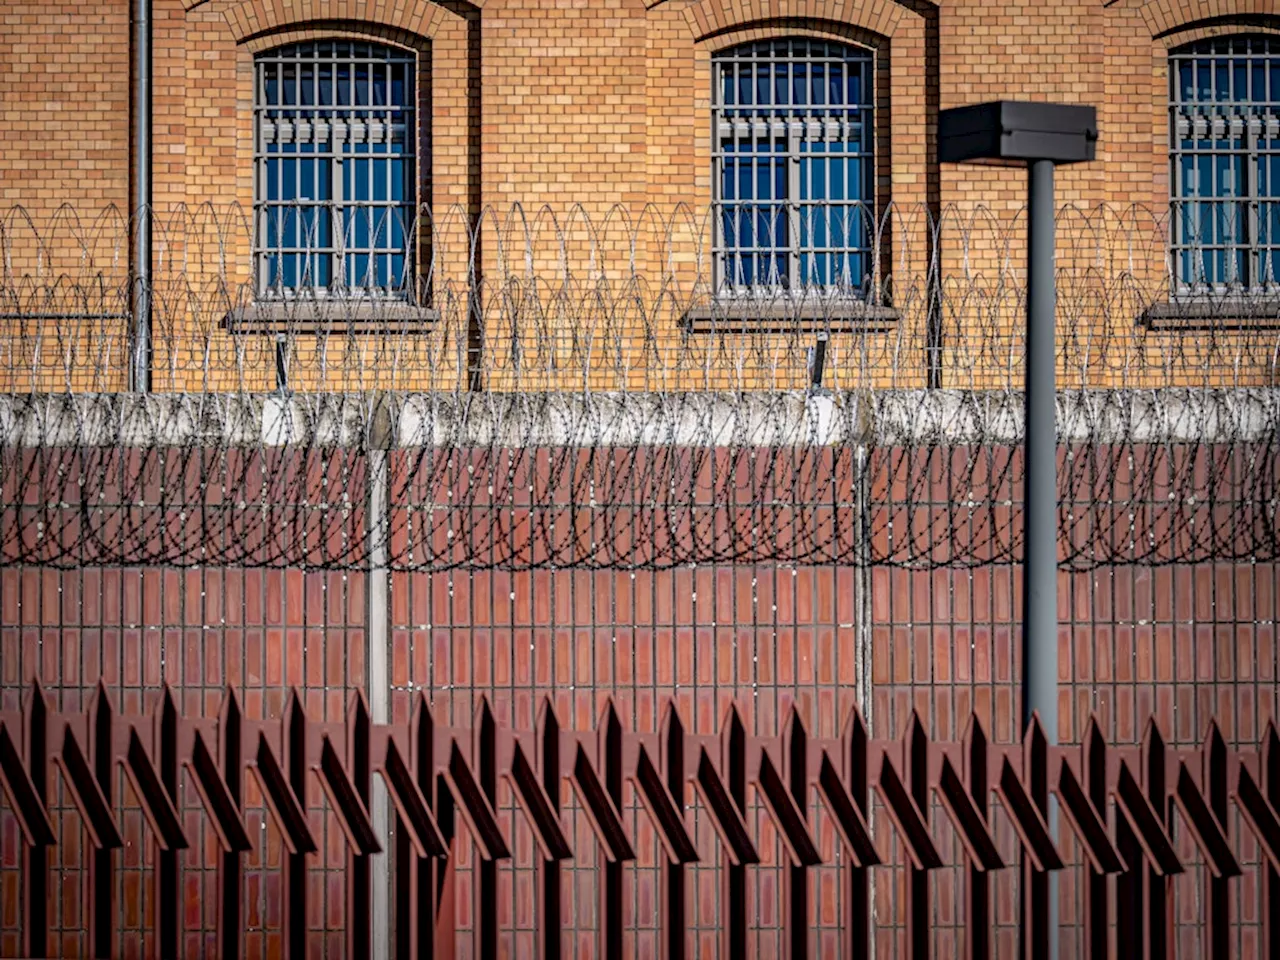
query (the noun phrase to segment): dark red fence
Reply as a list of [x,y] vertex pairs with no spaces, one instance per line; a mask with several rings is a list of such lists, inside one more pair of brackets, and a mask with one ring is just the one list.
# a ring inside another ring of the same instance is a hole
[[[308,856],[320,848],[303,799],[314,775],[345,837],[347,862],[344,919],[348,958],[370,955],[371,856],[382,849],[369,809],[374,773],[383,778],[396,820],[392,899],[396,957],[453,957],[460,837],[469,836],[479,860],[470,872],[471,956],[498,956],[498,863],[513,852],[496,810],[499,780],[506,780],[540,850],[537,929],[543,956],[561,955],[561,866],[576,855],[561,812],[561,781],[568,780],[598,845],[596,955],[623,957],[623,865],[637,857],[622,814],[624,783],[629,783],[660,842],[660,949],[662,957],[685,957],[688,869],[700,858],[685,808],[690,783],[720,842],[721,956],[748,955],[747,872],[762,855],[744,812],[750,787],[768,814],[786,855],[779,913],[788,957],[809,955],[809,871],[823,862],[808,808],[815,791],[839,838],[844,910],[841,956],[863,955],[871,938],[870,872],[886,865],[868,819],[873,796],[885,816],[874,818],[875,832],[891,830],[906,860],[904,957],[931,957],[929,873],[945,865],[928,813],[938,806],[963,850],[966,957],[992,957],[992,872],[1017,867],[1020,927],[1025,956],[1046,956],[1051,933],[1049,875],[1068,864],[1049,826],[1051,797],[1083,857],[1083,950],[1089,958],[1108,958],[1113,930],[1119,957],[1174,957],[1174,887],[1168,880],[1185,869],[1173,838],[1176,820],[1187,830],[1204,868],[1199,941],[1206,959],[1231,954],[1233,879],[1242,876],[1241,843],[1256,844],[1261,916],[1257,956],[1280,958],[1280,737],[1270,724],[1256,750],[1232,750],[1212,723],[1199,750],[1174,749],[1151,721],[1139,746],[1109,747],[1093,722],[1078,746],[1052,747],[1034,723],[1020,747],[991,745],[975,716],[962,742],[933,742],[913,715],[901,740],[874,740],[855,709],[837,739],[811,737],[794,710],[775,737],[750,736],[733,706],[715,737],[689,733],[671,702],[656,733],[629,732],[609,702],[594,731],[563,730],[547,701],[532,732],[505,727],[483,700],[470,728],[438,725],[424,696],[406,724],[374,724],[362,696],[353,696],[345,723],[309,721],[295,692],[279,720],[250,720],[229,688],[217,719],[183,717],[167,688],[150,714],[119,713],[102,685],[82,713],[57,713],[34,682],[20,711],[0,713],[0,781],[20,825],[24,951],[30,957],[48,953],[49,848],[58,842],[49,809],[55,774],[59,774],[90,840],[87,921],[91,953],[112,955],[116,858],[124,836],[112,803],[123,771],[156,845],[154,953],[177,957],[182,923],[178,853],[193,839],[176,802],[180,773],[190,777],[219,846],[216,955],[242,956],[244,858],[256,845],[244,818],[247,778],[253,775],[283,841],[279,910],[283,957],[306,956]],[[1002,854],[991,822],[997,804],[1017,835],[1017,864]]]

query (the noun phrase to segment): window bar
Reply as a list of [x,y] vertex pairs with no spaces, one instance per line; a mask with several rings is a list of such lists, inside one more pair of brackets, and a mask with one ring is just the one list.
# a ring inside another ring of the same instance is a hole
[[1245,166],[1245,174],[1247,202],[1246,242],[1248,246],[1243,257],[1246,273],[1242,280],[1246,287],[1260,286],[1259,279],[1262,275],[1262,254],[1260,246],[1259,225],[1258,219],[1259,203],[1258,193],[1259,189],[1259,155],[1256,131],[1250,117],[1243,117],[1243,133],[1247,150]]
[[[330,200],[332,238],[334,246],[331,263],[332,285],[341,291],[347,287],[346,259],[347,243],[344,201],[346,191],[345,176],[345,156],[348,139],[353,135],[353,114],[349,111],[346,116],[341,137],[335,136],[333,140]],[[346,72],[348,84],[354,84],[354,63],[349,63]],[[349,86],[347,100],[354,101],[353,90]],[[341,84],[336,92],[341,93]]]
[[[314,112],[312,122],[312,156],[309,161],[312,171],[312,191],[317,204],[323,202],[319,180],[319,172],[321,164],[326,162],[319,157],[323,143],[320,138],[319,122],[322,115],[320,91],[320,64],[316,61],[311,69],[313,90],[312,103]],[[308,213],[309,252],[307,256],[309,267],[313,274],[313,284],[319,278],[315,276],[321,259],[319,225],[323,208],[317,205],[309,208]]]
[[369,290],[376,287],[377,276],[376,272],[377,238],[375,231],[375,223],[376,213],[374,184],[376,163],[373,124],[377,113],[376,80],[378,72],[377,65],[371,64],[368,71],[368,81],[369,91],[366,121],[366,158],[363,162],[366,182],[365,212],[367,220],[366,244],[368,248],[364,258],[364,281],[361,285],[362,289]]
[[[297,156],[298,140],[298,110],[281,111],[288,116],[291,130],[288,153],[282,164],[288,164],[292,189],[289,206],[285,207],[284,221],[286,232],[282,237],[282,244],[290,250],[287,259],[289,266],[286,276],[293,277],[295,283],[299,282],[297,252],[298,245],[297,228],[297,193],[299,185]],[[281,68],[281,102],[291,107],[298,102],[296,57]]]
[[383,76],[384,102],[379,113],[379,121],[382,125],[379,146],[379,169],[374,173],[380,185],[382,198],[378,213],[380,224],[380,239],[378,261],[375,276],[379,289],[384,293],[389,292],[393,285],[391,256],[390,251],[393,234],[393,223],[390,204],[392,195],[391,179],[392,173],[391,149],[393,136],[390,106],[393,79],[390,65],[385,65],[382,70]]
[[[254,177],[255,196],[263,198],[269,194],[268,176],[269,164],[264,138],[263,119],[267,102],[265,74],[270,65],[259,63],[256,73],[257,94],[256,98],[258,105],[255,111],[254,137],[255,153],[259,159],[255,162]],[[265,253],[267,246],[267,228],[268,208],[264,201],[255,212],[255,236],[254,240],[256,257],[255,270],[257,296],[265,296],[269,282],[269,260]]]
[[823,130],[823,161],[826,190],[830,200],[823,227],[824,244],[829,250],[824,256],[825,282],[837,290],[841,285],[839,255],[837,251],[851,241],[852,237],[846,230],[849,210],[843,187],[836,189],[836,171],[846,162],[847,150],[841,143],[849,131],[843,108],[843,97],[836,94],[837,84],[844,84],[844,66],[839,63],[830,65],[826,81],[827,97],[833,110]]
[[719,70],[713,78],[712,141],[713,160],[712,193],[712,291],[719,291],[725,283],[722,259],[724,248],[724,227],[723,222],[725,203],[723,186],[726,159],[721,128],[724,109],[723,81]]
[[[1171,266],[1175,283],[1178,277],[1182,275],[1183,266],[1182,261],[1186,238],[1186,202],[1182,198],[1187,194],[1183,179],[1183,165],[1179,156],[1172,165],[1173,169],[1174,190],[1173,211],[1174,221],[1172,225],[1174,244]],[[1178,118],[1176,114],[1173,119],[1174,129],[1174,136],[1178,137],[1177,128]]]
[[[761,195],[758,168],[759,143],[754,126],[755,116],[749,108],[750,100],[743,98],[742,77],[742,64],[734,63],[732,101],[737,108],[733,111],[733,132],[739,182],[736,197],[738,202],[739,220],[735,238],[735,251],[741,283],[759,283],[761,264],[759,229],[761,225]],[[745,211],[747,218],[747,236],[752,237],[749,252],[744,239],[742,215]],[[747,181],[743,184],[742,173],[744,163],[748,172]],[[745,119],[745,127],[738,125]],[[741,159],[745,152],[746,160]]]
[[788,162],[787,213],[791,226],[789,241],[788,270],[788,282],[793,295],[799,295],[800,287],[801,254],[804,247],[801,218],[801,183],[802,177],[800,153],[801,132],[792,124],[787,134],[788,152]]

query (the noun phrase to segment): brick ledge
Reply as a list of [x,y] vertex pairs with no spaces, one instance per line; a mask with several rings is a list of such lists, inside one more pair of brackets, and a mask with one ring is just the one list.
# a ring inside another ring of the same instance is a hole
[[1254,298],[1212,297],[1176,299],[1150,304],[1138,318],[1139,324],[1153,331],[1168,332],[1182,331],[1191,332],[1215,331],[1226,332],[1265,331],[1280,330],[1280,295]]
[[725,299],[688,310],[681,318],[681,327],[694,334],[764,333],[777,334],[808,333],[881,333],[890,331],[902,315],[892,307],[872,304],[858,300],[825,300],[816,298],[798,301],[788,300]]
[[308,335],[393,332],[410,334],[427,331],[440,317],[439,310],[399,301],[379,302],[375,300],[364,299],[344,302],[319,300],[262,302],[232,309],[222,318],[222,325],[231,335],[272,334],[283,333]]

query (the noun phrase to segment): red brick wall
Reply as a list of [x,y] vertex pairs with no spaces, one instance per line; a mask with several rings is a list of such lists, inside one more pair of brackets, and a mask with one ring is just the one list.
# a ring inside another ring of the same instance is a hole
[[[1020,584],[1016,566],[912,571],[876,566],[866,576],[866,622],[861,619],[856,569],[849,564],[797,567],[723,562],[667,570],[491,569],[393,573],[391,580],[390,667],[392,716],[404,719],[416,691],[425,691],[441,720],[465,725],[483,694],[501,718],[528,728],[543,698],[550,697],[566,727],[591,728],[606,697],[613,697],[626,724],[652,731],[666,697],[675,699],[689,728],[714,733],[730,699],[738,700],[748,732],[773,733],[793,703],[815,735],[835,736],[848,709],[860,702],[877,736],[895,736],[916,709],[934,738],[959,738],[972,710],[997,742],[1016,740]],[[237,684],[250,717],[278,717],[290,687],[298,687],[310,717],[338,721],[352,692],[368,684],[367,579],[365,573],[211,567],[188,569],[89,568],[60,571],[12,565],[0,570],[0,709],[16,709],[26,680],[37,672],[60,709],[77,710],[99,678],[125,710],[137,711],[168,682],[185,714],[214,715],[225,683]],[[1112,741],[1135,742],[1152,712],[1179,745],[1196,745],[1213,715],[1229,741],[1253,742],[1280,707],[1276,629],[1280,564],[1244,563],[1112,568],[1060,575],[1060,737],[1071,740],[1094,711]],[[71,802],[60,794],[55,819],[53,945],[59,955],[84,955],[82,884],[88,850]],[[342,955],[344,841],[316,785],[306,799],[323,848],[307,896],[317,952]],[[183,855],[184,941],[191,956],[211,948],[216,846],[190,785],[183,787],[181,810],[196,845]],[[247,956],[269,956],[278,942],[279,837],[252,792],[250,833],[266,841],[246,866]],[[503,936],[517,954],[531,947],[536,916],[532,883],[535,846],[504,785],[499,810],[516,856],[499,870]],[[125,791],[117,798],[128,846],[119,857],[120,950],[127,953],[146,941],[152,853],[141,814]],[[657,943],[656,840],[630,798],[625,813],[639,853],[625,892],[629,948],[642,955]],[[769,956],[778,945],[776,905],[783,860],[767,819],[754,804],[748,812],[766,858],[747,885],[758,953]],[[694,944],[713,943],[717,926],[714,832],[694,813],[703,865],[693,871],[690,916]],[[16,821],[0,811],[4,863],[0,873],[0,956],[17,955],[19,903]],[[834,944],[840,916],[836,870],[815,871],[812,926],[820,944]],[[948,869],[935,876],[939,956],[958,946],[957,877]],[[593,873],[566,871],[566,927],[589,937]],[[902,920],[890,872],[875,887],[881,951],[890,956]],[[998,937],[1013,937],[1013,871],[996,880]],[[830,863],[838,845],[825,814],[811,810],[821,851]],[[569,812],[575,850],[594,851],[585,823]],[[957,862],[944,817],[932,817],[947,862]],[[461,884],[458,918],[467,927],[469,886]],[[1256,923],[1249,896],[1241,895],[1240,920]],[[1003,851],[1014,850],[1007,824],[996,824]],[[474,857],[465,845],[458,867],[465,874]],[[468,518],[460,508],[448,515],[461,531]],[[1070,898],[1063,905],[1068,924],[1078,921]]]
[[[441,720],[466,725],[481,694],[489,696],[499,717],[530,728],[543,697],[550,696],[564,724],[591,728],[606,696],[613,696],[626,723],[655,730],[664,699],[674,697],[689,727],[714,733],[730,698],[737,698],[749,732],[772,733],[793,702],[816,735],[831,736],[859,695],[851,568],[775,569],[765,565],[650,573],[583,572],[396,574],[392,591],[391,673],[393,718],[407,718],[412,691],[425,689]],[[75,709],[100,677],[125,709],[136,711],[168,681],[184,713],[214,715],[225,683],[238,685],[249,717],[279,717],[288,687],[299,686],[310,717],[338,721],[350,693],[367,683],[364,574],[224,569],[51,571],[7,569],[0,573],[0,657],[5,709],[15,708],[25,675],[37,670],[61,709]],[[1229,740],[1251,741],[1277,712],[1276,596],[1280,593],[1280,566],[1244,564],[1064,575],[1060,659],[1063,736],[1094,711],[1113,740],[1135,742],[1150,712],[1185,746],[1197,745],[1209,716],[1217,715]],[[964,572],[871,571],[870,723],[878,735],[899,733],[912,708],[923,713],[931,736],[958,739],[972,709],[999,742],[1015,736],[1018,571],[1003,567]],[[58,956],[84,955],[82,895],[87,853],[76,812],[64,795],[55,816],[53,946]],[[209,948],[214,923],[216,847],[190,785],[182,793],[184,820],[196,843],[183,857],[184,942],[190,956]],[[267,842],[246,864],[247,955],[267,955],[278,935],[279,838],[251,787],[249,833]],[[323,848],[309,897],[315,947],[341,956],[344,841],[316,786],[306,801]],[[119,856],[120,948],[143,942],[153,857],[144,822],[126,793],[119,798],[127,847]],[[533,943],[533,846],[503,787],[503,826],[515,840],[515,860],[500,868],[504,934],[518,952]],[[627,920],[638,955],[657,942],[657,843],[630,802],[626,814],[641,859],[628,873]],[[0,876],[0,956],[18,956],[17,825],[6,809],[0,819],[5,861]],[[764,816],[752,809],[766,859],[749,885],[751,915],[767,918],[782,860]],[[836,872],[826,867],[815,873],[816,934],[833,942],[839,922]],[[715,939],[715,870],[697,871],[690,936]],[[879,874],[877,909],[886,950],[901,922],[888,874]],[[590,901],[591,872],[567,872],[566,911]],[[590,867],[595,844],[570,812],[578,866]],[[959,945],[961,919],[940,910],[937,942]],[[823,813],[812,813],[824,856],[834,858],[837,844]],[[696,833],[703,858],[715,864],[715,833],[700,819]],[[934,881],[941,896],[955,897],[957,878],[942,870]],[[766,918],[755,940],[766,954],[775,934]],[[566,926],[591,933],[587,913],[566,916]],[[1012,873],[997,877],[999,896],[1012,902]],[[460,884],[460,923],[467,926],[469,886]],[[933,825],[948,852],[945,819],[936,814]],[[997,915],[1009,937],[1017,917]],[[1006,828],[1001,847],[1013,850]]]

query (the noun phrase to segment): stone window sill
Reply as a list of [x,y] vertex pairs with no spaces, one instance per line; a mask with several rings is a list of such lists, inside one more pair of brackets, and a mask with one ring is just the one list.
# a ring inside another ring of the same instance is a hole
[[815,299],[798,302],[782,300],[756,300],[744,298],[717,300],[706,306],[691,309],[682,316],[682,325],[688,332],[696,334],[719,334],[864,333],[887,332],[900,318],[900,312],[893,308],[856,300],[830,301]]
[[1185,298],[1151,304],[1139,317],[1139,324],[1151,330],[1164,332],[1229,331],[1239,332],[1280,330],[1280,296],[1268,295],[1254,298]]
[[440,317],[439,310],[399,301],[362,300],[346,302],[315,300],[300,301],[263,301],[230,310],[223,318],[223,325],[232,335],[273,334],[331,335],[426,332]]

